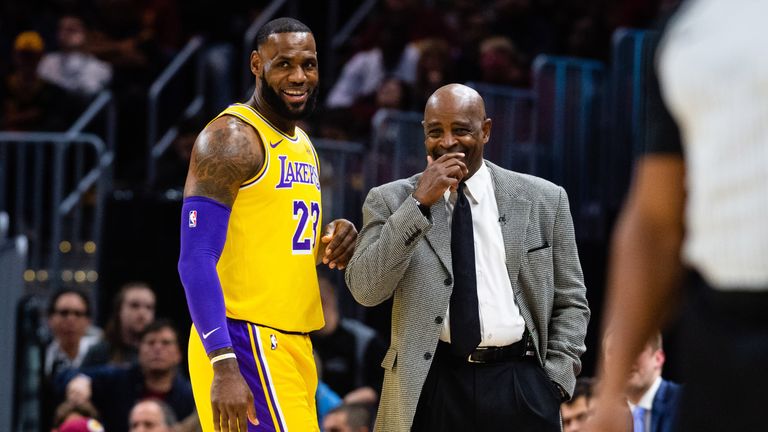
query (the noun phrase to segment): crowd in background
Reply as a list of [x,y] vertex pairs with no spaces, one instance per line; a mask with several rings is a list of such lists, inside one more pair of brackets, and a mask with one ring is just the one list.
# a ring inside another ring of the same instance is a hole
[[[518,87],[529,87],[532,60],[539,54],[572,56],[608,60],[611,33],[620,26],[647,26],[657,13],[675,2],[666,0],[613,2],[609,1],[497,0],[488,4],[461,0],[449,1],[383,0],[346,43],[333,53],[337,64],[321,64],[328,53],[324,3],[299,2],[298,12],[318,36],[324,101],[306,126],[313,136],[367,142],[376,111],[382,108],[421,111],[428,94],[448,82],[481,82]],[[103,89],[112,89],[118,101],[119,123],[116,179],[131,185],[143,171],[145,141],[147,91],[152,82],[191,37],[200,34],[206,39],[205,64],[209,79],[207,108],[201,117],[207,119],[232,101],[247,99],[247,93],[238,86],[244,62],[241,58],[244,31],[267,3],[239,1],[221,3],[168,0],[60,0],[34,2],[0,2],[0,55],[11,61],[0,63],[0,130],[65,130],[93,96]],[[340,0],[341,22],[355,10],[358,3]]]
[[[104,330],[94,324],[90,296],[83,291],[73,288],[61,289],[52,295],[47,310],[47,328],[51,340],[42,353],[41,385],[39,391],[41,411],[41,430],[76,431],[75,427],[87,427],[89,420],[97,421],[108,431],[140,431],[140,422],[132,417],[145,411],[157,411],[167,426],[178,432],[199,430],[199,422],[195,411],[191,385],[185,373],[183,346],[176,323],[157,316],[155,291],[144,282],[129,282],[120,289]],[[367,427],[373,417],[381,388],[383,374],[379,364],[386,350],[383,340],[374,330],[359,321],[341,316],[337,301],[337,280],[330,273],[322,272],[320,278],[321,293],[326,325],[312,335],[320,384],[317,394],[318,418],[323,429],[330,431],[349,422]],[[146,401],[153,401],[156,405],[145,405]]]

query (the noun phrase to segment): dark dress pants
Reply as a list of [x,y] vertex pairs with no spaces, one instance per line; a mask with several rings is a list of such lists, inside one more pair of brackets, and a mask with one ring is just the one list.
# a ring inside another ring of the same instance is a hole
[[474,431],[557,432],[561,431],[559,409],[559,394],[550,379],[534,357],[527,357],[496,363],[476,364],[453,356],[446,350],[438,348],[421,393],[412,428],[413,432],[445,432],[454,431],[469,432]]
[[678,430],[686,432],[760,431],[768,430],[765,410],[768,403],[768,291],[717,291],[708,286],[699,276],[694,274],[682,319],[682,330],[679,356],[682,364],[684,388],[678,420]]

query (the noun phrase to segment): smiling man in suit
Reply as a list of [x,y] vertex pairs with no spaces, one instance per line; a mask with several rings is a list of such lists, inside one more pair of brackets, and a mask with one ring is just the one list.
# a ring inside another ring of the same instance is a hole
[[505,170],[483,159],[483,148],[490,138],[491,125],[480,94],[468,87],[452,83],[439,89],[428,99],[423,120],[428,165],[422,173],[371,189],[363,207],[364,225],[345,277],[357,302],[370,307],[393,297],[391,345],[383,361],[385,376],[376,425],[376,431],[560,431],[559,404],[572,393],[581,364],[589,313],[567,197],[564,189],[538,178]]
[[662,370],[665,360],[665,355],[662,345],[662,333],[656,333],[649,341],[636,360],[631,370],[626,389],[627,396],[633,416],[634,430],[642,432],[670,432],[674,430],[677,409],[682,391],[682,387],[678,384],[662,378]]

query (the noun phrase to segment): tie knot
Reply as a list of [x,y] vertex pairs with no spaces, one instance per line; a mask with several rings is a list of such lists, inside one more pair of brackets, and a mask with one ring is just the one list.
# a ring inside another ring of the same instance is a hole
[[462,207],[468,205],[468,201],[467,196],[465,193],[466,189],[466,185],[463,181],[459,183],[459,184],[456,191],[456,205]]

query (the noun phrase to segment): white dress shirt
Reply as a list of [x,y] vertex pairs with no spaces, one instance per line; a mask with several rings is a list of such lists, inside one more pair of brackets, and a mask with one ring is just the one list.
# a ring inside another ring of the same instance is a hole
[[[473,226],[477,288],[481,334],[480,346],[506,346],[521,340],[525,328],[525,324],[515,300],[513,291],[506,267],[506,254],[501,227],[498,221],[499,214],[490,172],[484,162],[478,171],[465,182],[465,193],[471,206]],[[446,191],[445,200],[450,225],[457,192]],[[450,311],[448,309],[441,332],[440,339],[450,343]]]

